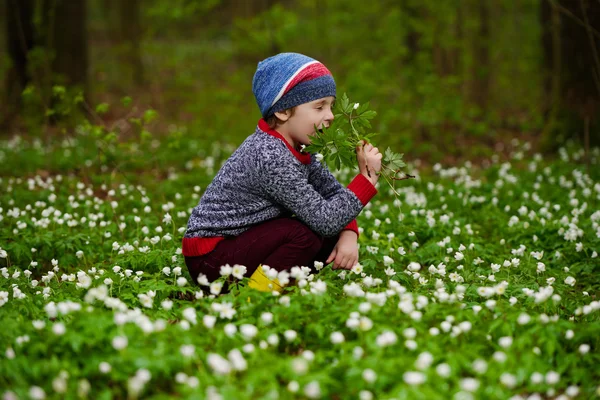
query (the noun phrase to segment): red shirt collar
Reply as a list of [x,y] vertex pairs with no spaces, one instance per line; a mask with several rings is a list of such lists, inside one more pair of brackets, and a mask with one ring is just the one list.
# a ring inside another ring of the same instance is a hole
[[311,164],[311,158],[309,153],[300,152],[293,148],[289,143],[279,132],[274,129],[270,128],[268,124],[261,118],[258,123],[259,129],[266,133],[271,135],[283,141],[288,148],[297,159],[303,164]]

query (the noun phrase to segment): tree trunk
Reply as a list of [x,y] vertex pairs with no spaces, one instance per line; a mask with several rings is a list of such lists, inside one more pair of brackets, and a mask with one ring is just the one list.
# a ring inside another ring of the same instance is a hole
[[545,82],[545,88],[550,90],[551,101],[545,129],[542,134],[542,143],[547,147],[556,146],[561,139],[574,138],[584,142],[585,131],[590,135],[590,145],[600,145],[600,33],[600,0],[576,0],[568,1],[544,0],[550,2],[550,12],[548,5],[542,3],[541,12],[545,30],[541,40],[544,51],[545,70],[550,72]]
[[489,75],[490,63],[489,49],[490,43],[490,16],[489,14],[490,0],[478,0],[479,28],[479,34],[475,41],[476,46],[475,53],[475,63],[474,67],[475,83],[473,89],[472,98],[483,113],[486,111],[488,102],[490,82],[489,84],[490,73]]
[[139,0],[122,0],[118,2],[120,9],[119,15],[120,19],[120,33],[122,42],[126,43],[126,48],[124,60],[130,65],[132,73],[132,80],[137,86],[141,86],[145,83],[143,65],[141,56],[140,45],[142,38],[142,32],[140,20],[139,4]]
[[21,106],[21,94],[31,79],[28,73],[27,62],[27,55],[34,45],[34,36],[33,15],[34,7],[33,0],[7,0],[5,3],[6,29],[6,43],[8,54],[12,64],[7,72],[5,80],[5,92],[2,101],[7,106],[3,107],[2,124],[3,126],[7,125],[14,116],[19,113]]
[[48,47],[53,50],[55,54],[52,64],[53,81],[70,86],[74,85],[81,87],[86,94],[87,88],[88,55],[86,22],[87,18],[87,7],[86,0],[46,0],[47,4],[45,8],[49,13],[47,14],[49,26],[47,31],[51,36],[47,37]]

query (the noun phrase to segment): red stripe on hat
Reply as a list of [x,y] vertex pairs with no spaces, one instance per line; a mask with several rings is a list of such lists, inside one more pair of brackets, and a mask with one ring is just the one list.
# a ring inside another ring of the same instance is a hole
[[297,75],[288,85],[285,90],[283,94],[284,95],[295,86],[300,83],[306,81],[314,79],[326,75],[331,75],[331,72],[321,63],[315,63],[311,64],[297,74]]

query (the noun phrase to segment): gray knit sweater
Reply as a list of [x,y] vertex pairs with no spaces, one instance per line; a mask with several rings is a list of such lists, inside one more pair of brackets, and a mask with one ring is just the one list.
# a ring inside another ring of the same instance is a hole
[[[374,186],[359,173],[346,189],[313,155],[298,152],[276,131],[269,128],[261,119],[255,132],[242,143],[222,166],[194,209],[189,219],[184,239],[184,254],[186,240],[192,238],[210,238],[239,235],[253,225],[287,214],[293,214],[321,236],[334,236],[355,219],[362,209],[377,192]],[[187,253],[194,253],[189,247]]]

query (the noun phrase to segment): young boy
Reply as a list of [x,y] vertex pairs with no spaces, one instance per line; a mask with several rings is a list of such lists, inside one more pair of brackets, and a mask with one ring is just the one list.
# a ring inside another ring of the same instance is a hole
[[221,168],[192,212],[182,244],[186,264],[193,280],[206,276],[209,283],[220,277],[220,266],[239,264],[246,266],[249,277],[261,263],[279,271],[296,266],[313,266],[315,261],[329,263],[334,260],[334,268],[351,269],[358,261],[358,228],[355,218],[377,192],[375,186],[381,166],[382,155],[377,148],[369,144],[357,147],[357,156],[360,172],[345,189],[312,154],[302,152],[303,145],[308,145],[315,126],[321,129],[330,125],[334,118],[332,108],[336,93],[336,86],[330,71],[321,63],[305,55],[294,53],[282,53],[259,62],[253,81],[253,91],[262,115],[255,132],[246,139]]

